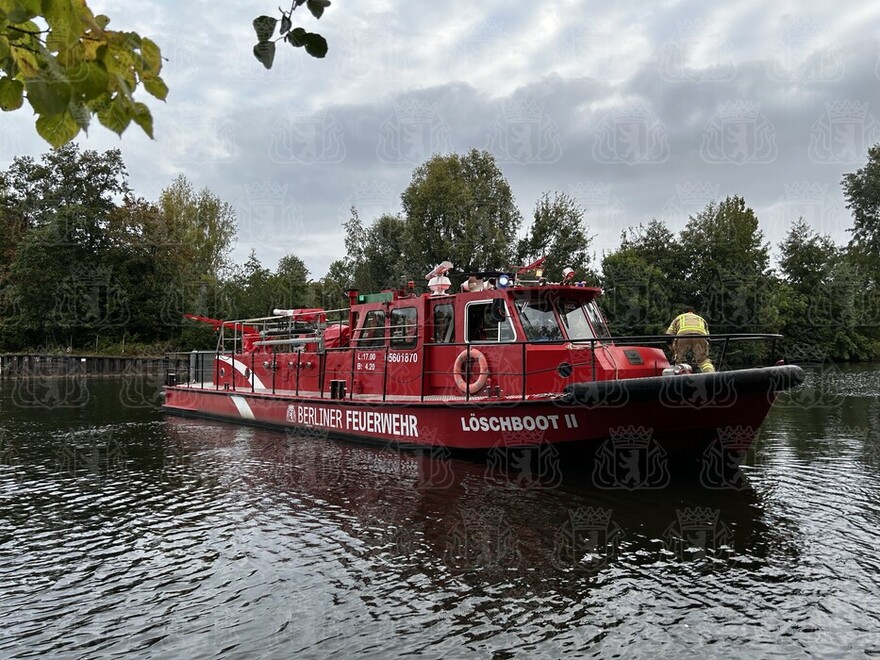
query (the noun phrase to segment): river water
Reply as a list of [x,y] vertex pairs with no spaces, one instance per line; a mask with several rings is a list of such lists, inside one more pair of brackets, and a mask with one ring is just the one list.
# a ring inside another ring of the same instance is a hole
[[672,474],[658,452],[642,451],[640,470],[627,475],[546,452],[525,463],[504,453],[471,460],[344,443],[314,434],[292,434],[161,415],[157,383],[146,378],[0,382],[0,657],[260,657],[399,656],[499,658],[585,656],[863,657],[880,654],[880,369],[823,365],[809,371],[808,383],[778,401],[738,474],[715,470],[720,455],[701,457],[702,467],[685,475]]

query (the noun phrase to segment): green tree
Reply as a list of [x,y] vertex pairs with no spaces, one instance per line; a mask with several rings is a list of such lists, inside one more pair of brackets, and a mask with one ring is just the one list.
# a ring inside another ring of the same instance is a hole
[[560,281],[564,267],[570,267],[574,269],[579,279],[597,279],[591,268],[591,257],[589,251],[592,239],[587,232],[584,217],[586,211],[573,199],[564,193],[557,193],[551,198],[549,193],[544,193],[535,206],[533,222],[526,237],[520,240],[517,247],[517,259],[520,264],[529,264],[542,256],[546,257],[544,275],[551,281]]
[[273,308],[285,308],[283,309],[311,307],[315,304],[313,289],[310,285],[309,272],[302,259],[294,255],[286,255],[279,260],[277,268],[270,278],[271,286],[272,304]]
[[450,260],[458,272],[465,272],[504,268],[511,263],[514,253],[514,240],[522,221],[509,186],[490,153],[473,149],[465,155],[434,156],[414,171],[411,182],[401,196],[405,220],[406,272],[418,274],[423,273],[444,260]]
[[354,281],[357,288],[363,291],[378,291],[382,289],[394,288],[401,285],[401,278],[406,276],[405,263],[406,242],[404,221],[398,216],[382,215],[365,231],[365,242],[363,248],[363,262],[356,268]]
[[873,270],[880,273],[880,143],[869,148],[867,164],[855,172],[845,174],[842,180],[847,206],[853,213],[852,244],[854,248],[865,253],[872,261]]
[[0,107],[5,111],[19,110],[26,100],[36,115],[36,130],[41,137],[54,147],[64,145],[88,129],[93,115],[104,126],[121,135],[133,121],[152,138],[153,118],[147,105],[135,99],[134,95],[140,85],[155,98],[164,101],[169,90],[160,76],[162,64],[160,49],[153,41],[134,32],[108,30],[109,18],[103,15],[94,16],[84,0],[0,0]]
[[772,302],[772,279],[769,270],[769,245],[765,243],[757,218],[741,197],[732,196],[719,203],[711,202],[703,211],[691,217],[680,235],[680,243],[685,257],[684,276],[690,290],[689,300],[706,318],[714,332],[768,331],[778,328],[779,320]]
[[114,333],[127,323],[129,317],[127,291],[121,286],[110,255],[111,246],[108,235],[109,217],[115,206],[114,198],[128,193],[127,175],[118,149],[99,154],[93,151],[80,152],[74,143],[43,155],[40,164],[29,158],[16,158],[11,168],[1,175],[3,217],[13,222],[18,233],[11,262],[7,266],[4,297],[15,310],[13,317],[4,319],[4,336],[29,345],[52,343],[76,344],[97,333]]
[[196,193],[191,184],[184,175],[179,175],[170,186],[161,192],[158,204],[165,227],[157,227],[157,231],[163,231],[164,235],[155,239],[174,249],[173,258],[178,262],[181,271],[191,278],[211,277],[216,278],[227,264],[228,256],[232,248],[236,232],[236,218],[233,208],[206,188]]
[[659,334],[664,332],[673,314],[689,301],[690,295],[685,276],[687,259],[676,237],[663,222],[653,219],[647,224],[625,230],[622,234],[620,247],[602,258],[602,284],[604,288],[603,307],[616,334]]
[[801,354],[831,351],[836,322],[833,317],[833,300],[835,267],[841,256],[840,252],[828,236],[819,236],[802,217],[792,223],[784,239],[779,245],[780,253],[779,265],[782,295],[780,299],[781,330],[790,346],[802,347]]

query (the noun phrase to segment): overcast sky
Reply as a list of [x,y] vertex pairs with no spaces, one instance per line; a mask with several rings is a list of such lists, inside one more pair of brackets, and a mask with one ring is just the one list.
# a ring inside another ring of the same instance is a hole
[[[89,0],[92,11],[109,15],[115,29],[134,30],[156,41],[167,59],[162,74],[171,91],[165,104],[139,92],[155,114],[154,142],[133,125],[120,140],[95,122],[88,137],[78,139],[81,149],[121,148],[135,194],[153,200],[182,172],[198,190],[205,187],[235,208],[240,228],[233,258],[241,264],[253,248],[264,265],[273,269],[286,253],[302,257],[315,279],[322,277],[331,261],[344,256],[342,226],[353,204],[366,224],[383,213],[397,213],[414,168],[435,154],[487,148],[493,154],[512,188],[526,228],[542,192],[567,192],[583,205],[597,258],[618,245],[621,230],[658,217],[676,232],[710,201],[738,193],[757,212],[765,237],[775,247],[793,220],[802,215],[817,230],[844,244],[852,221],[839,185],[843,174],[864,166],[868,147],[880,141],[880,3],[807,0],[708,2],[687,1],[633,2],[450,0],[443,2],[335,0],[318,22],[301,6],[293,21],[328,38],[330,53],[321,61],[282,43],[269,72],[253,58],[253,18],[262,13],[278,16],[278,2]],[[32,117],[24,110],[3,116],[0,126],[0,169],[18,155],[38,156],[49,149],[35,134]]]

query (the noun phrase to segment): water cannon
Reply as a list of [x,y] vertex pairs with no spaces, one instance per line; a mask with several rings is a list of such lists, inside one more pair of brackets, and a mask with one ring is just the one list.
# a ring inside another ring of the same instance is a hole
[[443,261],[428,273],[425,277],[428,281],[428,286],[433,295],[445,295],[452,283],[446,275],[448,271],[453,267],[450,261]]

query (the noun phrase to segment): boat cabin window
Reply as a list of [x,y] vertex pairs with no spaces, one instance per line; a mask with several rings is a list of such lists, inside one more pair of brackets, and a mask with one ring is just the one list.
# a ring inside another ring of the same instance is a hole
[[558,301],[559,313],[569,339],[576,340],[592,339],[596,337],[590,324],[588,318],[585,308],[581,300],[575,299],[562,299]]
[[[469,303],[466,308],[466,334],[468,342],[507,342],[514,341],[516,337],[513,325],[507,313],[501,319],[496,302],[493,312],[493,300],[489,300]],[[500,309],[506,312],[506,306],[502,305]]]
[[366,313],[364,322],[358,342],[358,347],[376,347],[384,345],[385,337],[385,313],[381,310],[373,310]]
[[415,307],[405,307],[391,310],[391,345],[392,349],[410,349],[416,346],[418,336],[417,331],[417,311]]
[[598,338],[611,338],[611,334],[605,321],[605,318],[599,307],[597,302],[593,300],[585,306],[586,311],[591,323]]
[[528,341],[555,341],[563,338],[550,299],[544,298],[535,300],[527,299],[518,301],[516,305],[525,334]]
[[565,327],[567,336],[572,340],[597,339],[605,339],[611,337],[603,316],[595,300],[585,303],[578,299],[562,299],[557,302],[560,317]]
[[438,305],[434,308],[433,329],[433,335],[435,343],[452,343],[454,340],[454,314],[453,305],[449,304]]

